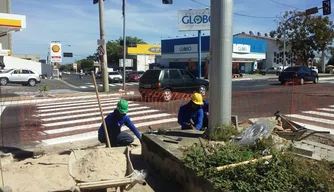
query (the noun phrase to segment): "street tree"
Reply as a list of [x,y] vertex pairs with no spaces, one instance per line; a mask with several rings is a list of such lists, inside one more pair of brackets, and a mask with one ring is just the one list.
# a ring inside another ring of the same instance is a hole
[[291,52],[295,55],[305,63],[307,63],[308,59],[313,57],[315,52],[319,53],[324,50],[328,50],[328,45],[333,41],[334,37],[334,25],[332,21],[326,16],[326,17],[318,15],[317,16],[307,15],[303,12],[295,10],[296,11],[286,11],[282,18],[277,19],[277,29],[270,32],[270,37],[277,37],[277,44],[282,50],[283,46],[284,31],[285,32],[286,46],[291,48]]
[[[117,64],[119,63],[119,59],[121,59],[123,54],[123,46],[119,44],[123,39],[121,36],[119,39],[115,40],[108,41],[106,47],[107,45],[107,52],[108,62],[113,64]],[[129,43],[143,44],[147,44],[146,42],[141,39],[137,37],[126,36],[126,41],[131,42]]]
[[89,69],[93,68],[94,64],[94,60],[90,59],[83,59],[79,61],[80,65],[80,68],[83,69]]

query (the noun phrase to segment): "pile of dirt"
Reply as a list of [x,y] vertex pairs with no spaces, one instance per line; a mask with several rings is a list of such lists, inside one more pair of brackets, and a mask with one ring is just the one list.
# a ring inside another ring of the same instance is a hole
[[121,151],[117,150],[113,150],[106,148],[108,149],[96,149],[92,150],[87,154],[73,163],[72,168],[73,174],[78,180],[83,181],[95,181],[113,179],[118,178],[122,178],[126,175],[127,165],[127,160],[125,154]]
[[37,159],[27,159],[22,161],[16,162],[3,166],[3,176],[5,185],[7,185],[11,187],[13,191],[27,191],[40,192],[60,190],[69,190],[75,183],[68,173],[68,161],[69,155],[60,155],[57,154],[53,155],[46,155],[41,157]]

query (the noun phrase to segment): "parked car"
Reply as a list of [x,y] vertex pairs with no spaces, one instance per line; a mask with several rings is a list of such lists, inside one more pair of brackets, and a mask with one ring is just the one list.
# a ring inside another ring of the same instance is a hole
[[4,86],[8,84],[9,83],[21,84],[25,86],[29,85],[30,86],[35,86],[36,84],[41,82],[40,75],[36,72],[32,70],[26,69],[10,69],[0,73],[0,85]]
[[133,72],[128,72],[130,73],[126,74],[126,80],[130,82],[139,82],[140,77],[144,74],[144,71],[131,71]]
[[260,70],[260,74],[264,75],[269,74],[274,74],[279,75],[279,74],[283,69],[283,67],[270,67],[262,70]]
[[313,83],[317,83],[319,79],[318,73],[305,66],[292,66],[294,67],[289,67],[282,72],[280,73],[279,78],[278,78],[281,83],[281,84],[285,84],[288,81],[293,81],[298,80],[301,85],[308,81],[313,81]]
[[319,73],[318,70],[317,66],[312,66],[309,68],[317,73]]
[[123,78],[122,77],[122,76],[119,72],[115,71],[113,71],[111,72],[108,73],[109,78],[108,76],[109,82],[109,83],[112,82],[121,82]]
[[163,94],[163,101],[171,101],[174,92],[192,93],[195,91],[199,92],[204,95],[205,95],[207,91],[209,86],[209,82],[202,79],[198,79],[194,76],[188,71],[184,69],[150,69],[145,72],[140,79],[139,84],[139,91],[142,97],[155,97]]

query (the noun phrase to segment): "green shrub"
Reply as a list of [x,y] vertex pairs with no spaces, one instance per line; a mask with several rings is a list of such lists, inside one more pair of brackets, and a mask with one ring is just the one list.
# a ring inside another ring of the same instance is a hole
[[41,92],[45,92],[50,90],[50,89],[49,85],[45,84],[41,86],[39,90]]
[[[203,176],[211,181],[216,189],[219,191],[235,192],[250,191],[254,192],[269,191],[295,192],[314,191],[325,192],[334,191],[334,164],[326,161],[317,162],[304,158],[296,156],[288,151],[283,154],[275,151],[274,144],[268,139],[261,139],[254,145],[245,146],[235,145],[228,143],[224,146],[215,149],[213,154],[207,156],[202,147],[196,146],[191,147],[185,154],[184,161],[187,166],[197,171],[198,175]],[[247,164],[225,169],[217,172],[216,167],[222,166],[258,158],[261,156],[264,149],[269,149],[274,158],[267,160],[261,160],[256,163]],[[251,158],[246,154],[250,152],[252,153]]]
[[239,135],[239,132],[234,126],[230,125],[224,125],[215,129],[208,135],[208,139],[216,141],[222,141],[226,142],[230,140],[232,136],[236,136]]

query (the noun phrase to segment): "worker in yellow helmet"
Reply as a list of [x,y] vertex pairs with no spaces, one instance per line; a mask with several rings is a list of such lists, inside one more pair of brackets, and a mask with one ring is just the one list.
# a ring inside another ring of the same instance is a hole
[[186,104],[181,106],[178,113],[178,122],[181,126],[182,131],[183,130],[188,129],[192,129],[199,130],[202,128],[203,124],[204,113],[202,108],[203,104],[204,104],[202,95],[199,93],[194,93],[191,97],[191,101],[190,101]]

